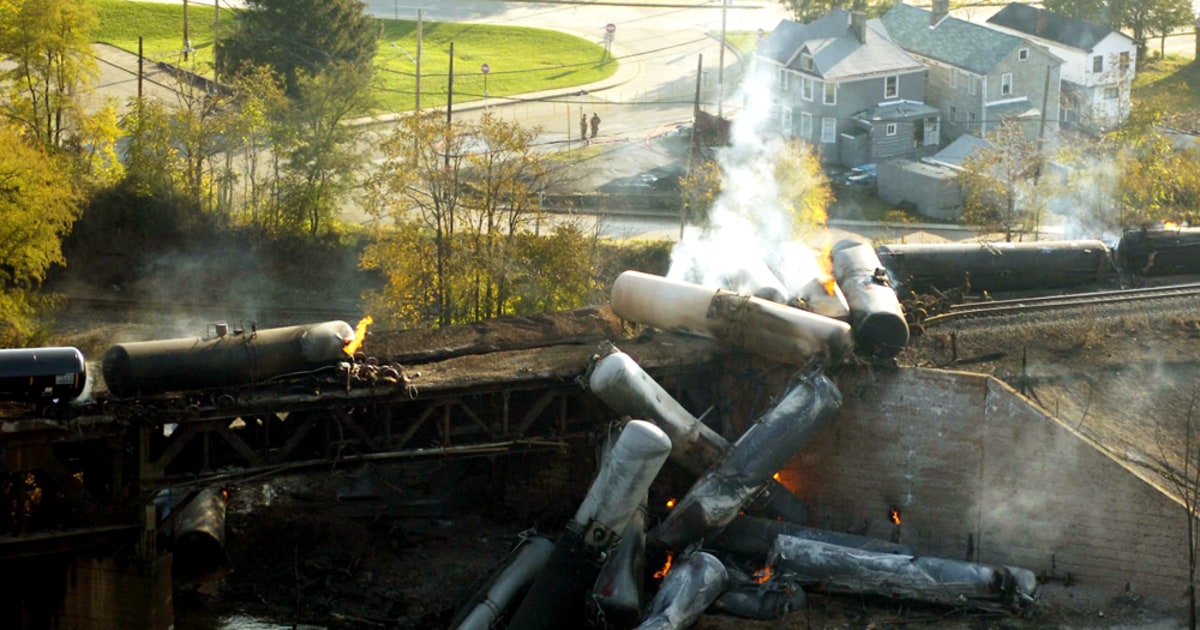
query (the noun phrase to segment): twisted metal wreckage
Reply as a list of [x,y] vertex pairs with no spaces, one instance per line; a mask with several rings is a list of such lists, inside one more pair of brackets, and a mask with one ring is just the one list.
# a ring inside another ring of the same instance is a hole
[[[688,412],[626,354],[614,347],[595,359],[585,379],[592,392],[627,421],[605,449],[597,474],[576,514],[555,541],[531,535],[514,550],[507,565],[459,611],[450,628],[482,630],[504,620],[510,629],[530,630],[578,627],[586,620],[597,627],[664,630],[687,628],[707,611],[754,619],[776,619],[805,606],[805,588],[832,593],[857,593],[992,610],[1026,611],[1036,600],[1037,576],[1025,569],[917,556],[907,547],[870,538],[804,527],[806,505],[772,477],[838,412],[843,396],[823,369],[852,353],[891,357],[908,342],[904,315],[873,250],[867,245],[848,240],[832,248],[833,276],[845,297],[848,323],[751,295],[627,271],[613,284],[612,309],[623,320],[706,336],[757,355],[803,367],[769,408],[732,443]],[[647,492],[667,458],[698,478],[665,519],[647,530]],[[645,601],[647,556],[652,552],[665,552],[672,561],[650,601]]]

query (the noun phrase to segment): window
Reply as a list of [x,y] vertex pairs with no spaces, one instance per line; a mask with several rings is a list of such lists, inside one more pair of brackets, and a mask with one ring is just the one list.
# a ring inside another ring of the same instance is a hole
[[803,111],[800,115],[800,130],[799,137],[805,140],[811,140],[813,129],[813,123],[812,114]]
[[823,103],[826,105],[834,105],[837,101],[837,84],[827,82],[823,84]]
[[836,118],[828,117],[822,118],[821,137],[821,143],[834,143],[836,140]]
[[884,98],[896,98],[898,95],[898,82],[899,78],[897,74],[891,76],[885,77]]
[[959,73],[956,69],[950,68],[949,73],[950,84],[951,88],[958,89],[958,81]]
[[967,77],[968,86],[968,90],[969,94],[974,95],[978,94],[978,78],[971,76]]
[[780,92],[788,92],[788,69],[780,67],[778,72],[777,83]]
[[1128,70],[1130,65],[1130,54],[1127,50],[1123,52],[1119,53],[1119,68],[1123,71]]
[[1012,73],[1003,73],[1001,76],[1001,85],[1000,87],[1001,95],[1011,95],[1013,91],[1012,78]]
[[1094,55],[1092,61],[1092,72],[1098,73],[1103,71],[1103,55]]
[[969,126],[974,127],[977,121],[977,117],[975,112],[969,112],[968,117]]
[[1119,90],[1115,87],[1107,87],[1104,91],[1104,97],[1107,99],[1117,99],[1119,95]]
[[1028,48],[1021,48],[1018,52],[1018,61],[1024,62],[1028,60],[1030,51]]
[[957,122],[959,119],[958,112],[958,108],[952,104],[949,109],[949,120],[952,122]]
[[781,132],[785,137],[789,137],[793,135],[793,130],[792,109],[785,107],[780,110],[780,120]]
[[814,67],[813,59],[811,55],[807,53],[801,53],[800,60],[800,65],[802,70],[808,71],[812,71]]
[[939,122],[936,117],[924,118],[923,131],[924,136],[922,144],[925,146],[935,146],[939,143],[940,137]]
[[885,130],[885,135],[889,137],[897,135],[897,123],[887,123]]
[[814,82],[812,78],[802,76],[800,77],[801,83],[801,98],[806,101],[812,101],[814,97]]

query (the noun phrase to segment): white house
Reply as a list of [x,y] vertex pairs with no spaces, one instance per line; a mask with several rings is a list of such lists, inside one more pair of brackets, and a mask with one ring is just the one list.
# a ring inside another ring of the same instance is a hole
[[1106,26],[1067,17],[1025,4],[1010,3],[988,20],[988,25],[998,30],[1023,36],[1045,46],[1055,55],[1063,60],[1061,71],[1061,122],[1065,125],[1093,131],[1104,131],[1124,124],[1130,113],[1130,92],[1136,69],[1137,48],[1133,39]]

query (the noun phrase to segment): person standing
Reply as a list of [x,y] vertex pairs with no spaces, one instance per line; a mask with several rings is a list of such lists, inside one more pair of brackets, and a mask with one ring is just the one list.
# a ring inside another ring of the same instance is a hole
[[588,123],[587,118],[585,113],[581,111],[580,126],[581,134],[581,138],[585,143],[588,139]]
[[591,135],[590,137],[594,139],[596,137],[601,120],[597,113],[594,111],[591,121]]

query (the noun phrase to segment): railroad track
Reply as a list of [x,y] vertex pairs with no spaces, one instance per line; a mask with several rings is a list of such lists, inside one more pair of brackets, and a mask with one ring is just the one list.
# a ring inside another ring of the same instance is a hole
[[1110,305],[1115,304],[1200,296],[1200,282],[1168,286],[1036,297],[952,305],[948,311],[925,318],[921,323],[925,328],[955,320],[1058,310],[1081,307]]

